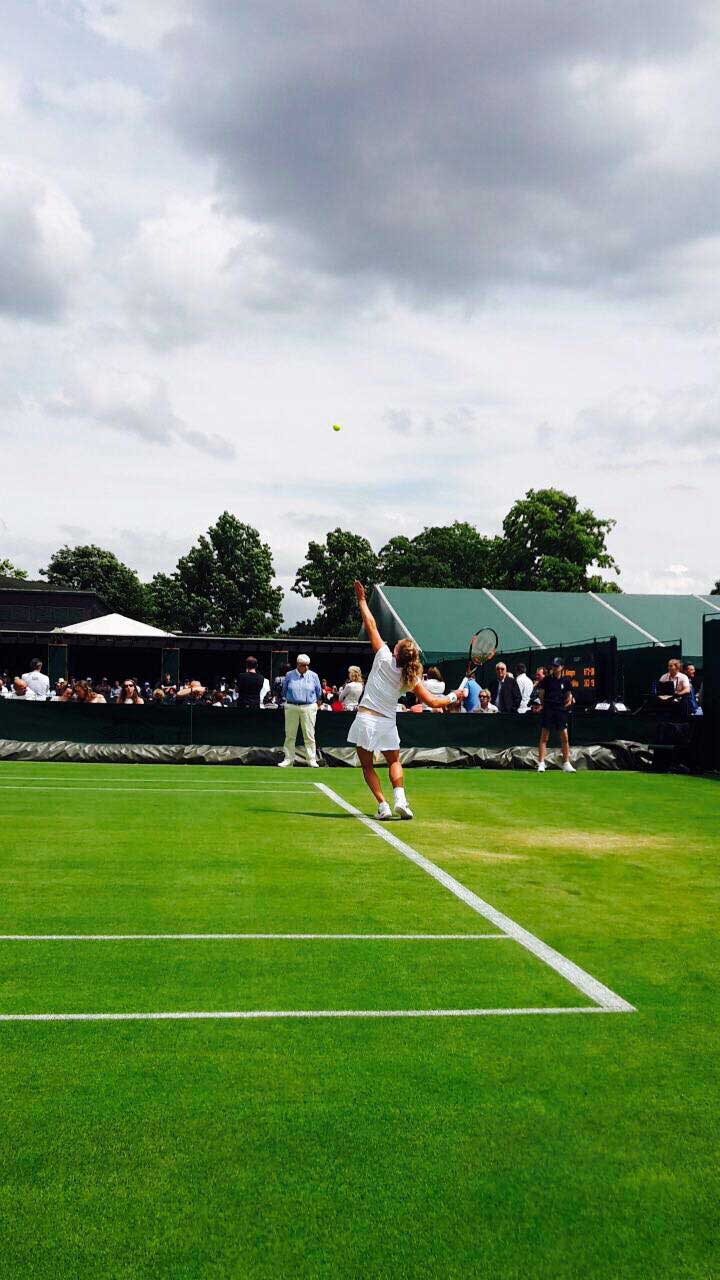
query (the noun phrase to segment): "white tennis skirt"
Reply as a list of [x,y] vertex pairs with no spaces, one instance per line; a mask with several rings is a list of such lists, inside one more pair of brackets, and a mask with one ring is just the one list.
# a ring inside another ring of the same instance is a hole
[[396,721],[387,717],[370,714],[366,712],[358,711],[348,733],[347,742],[371,752],[382,752],[400,749],[400,741]]

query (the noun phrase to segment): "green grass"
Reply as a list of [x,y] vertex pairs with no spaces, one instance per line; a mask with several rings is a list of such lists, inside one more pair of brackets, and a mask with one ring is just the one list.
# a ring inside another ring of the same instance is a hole
[[[716,1277],[720,1272],[717,1241],[718,853],[720,790],[714,781],[628,774],[548,774],[412,771],[407,782],[417,821],[391,828],[421,853],[637,1006],[637,1013],[431,1019],[0,1023],[0,1209],[2,1277],[450,1277],[537,1278]],[[0,933],[492,933],[496,929],[312,787],[318,777],[368,813],[371,809],[357,772],[174,767],[28,765],[0,763]],[[0,1012],[563,1007],[588,1005],[587,999],[512,941],[178,941],[0,942]]]

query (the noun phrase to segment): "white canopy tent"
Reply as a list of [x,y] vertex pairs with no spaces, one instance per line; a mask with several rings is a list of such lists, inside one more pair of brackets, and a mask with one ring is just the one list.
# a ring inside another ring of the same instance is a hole
[[173,633],[166,632],[147,624],[126,617],[117,613],[107,615],[62,627],[54,628],[54,634],[71,636],[80,634],[85,635],[115,637],[154,637],[173,638]]

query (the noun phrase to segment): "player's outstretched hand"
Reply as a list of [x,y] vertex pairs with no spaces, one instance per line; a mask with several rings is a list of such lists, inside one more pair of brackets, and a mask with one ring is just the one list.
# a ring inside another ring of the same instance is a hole
[[467,696],[467,688],[462,688],[455,691],[455,694],[458,702],[462,702]]
[[366,595],[364,585],[358,580],[354,580],[354,588],[356,597],[359,604],[366,600]]

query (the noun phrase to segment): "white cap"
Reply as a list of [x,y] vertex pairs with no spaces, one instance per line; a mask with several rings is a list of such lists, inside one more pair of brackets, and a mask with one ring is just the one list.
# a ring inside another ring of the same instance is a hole
[[302,653],[297,655],[296,663],[302,663],[310,667],[310,657],[306,654]]

